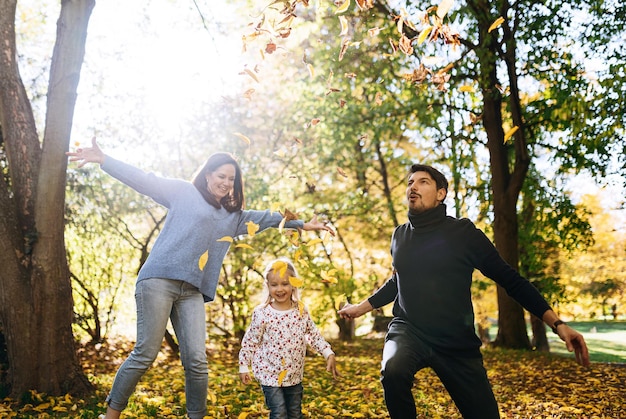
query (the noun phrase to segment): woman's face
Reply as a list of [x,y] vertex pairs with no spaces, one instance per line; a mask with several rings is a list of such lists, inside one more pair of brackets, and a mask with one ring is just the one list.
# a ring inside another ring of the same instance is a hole
[[206,176],[207,184],[207,190],[219,201],[230,193],[233,189],[236,175],[236,167],[232,164],[224,164]]

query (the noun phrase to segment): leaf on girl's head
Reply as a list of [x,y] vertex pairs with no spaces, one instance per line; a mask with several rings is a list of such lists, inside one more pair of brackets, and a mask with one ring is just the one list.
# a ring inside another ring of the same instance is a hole
[[253,237],[260,228],[260,226],[252,221],[247,221],[249,222],[246,222],[248,236],[249,235]]
[[512,137],[519,128],[518,126],[515,126],[505,133],[504,138],[504,142],[505,142]]
[[280,372],[278,376],[278,385],[281,386],[284,379],[287,373],[287,370],[284,370]]
[[245,135],[238,132],[236,132],[232,134],[238,137],[244,141],[248,145],[250,145],[251,144],[251,140],[246,136]]
[[339,4],[339,6],[337,10],[336,9],[335,14],[343,13],[344,12],[349,8],[350,4],[350,0],[345,0],[343,3]]
[[422,31],[420,33],[417,39],[417,44],[420,45],[424,42],[433,28],[433,26],[431,25],[426,25]]
[[297,288],[302,286],[303,284],[303,280],[299,278],[291,276],[289,277],[289,281],[292,286]]
[[322,240],[319,238],[315,238],[305,243],[305,247],[306,245],[308,247],[313,246],[319,243],[322,243]]
[[339,16],[339,18],[341,29],[339,36],[343,36],[347,34],[349,29],[348,24],[347,18],[344,16]]
[[309,72],[311,78],[314,78],[315,76],[315,71],[313,66],[309,63],[308,65],[307,63],[307,68]]
[[469,85],[463,85],[459,87],[459,90],[462,92],[474,92],[475,90],[473,86]]
[[273,262],[272,268],[272,272],[278,274],[281,279],[285,274],[288,267],[288,264],[284,261],[280,260]]
[[488,32],[490,32],[494,30],[500,26],[504,21],[504,17],[500,16],[491,24],[488,30]]
[[253,250],[253,247],[249,245],[244,243],[240,243],[235,246],[235,248],[244,248],[248,249]]
[[216,241],[221,242],[228,242],[232,243],[233,242],[233,238],[230,236],[224,236]]
[[208,250],[202,254],[198,260],[198,266],[201,272],[202,271],[203,271],[205,267],[208,260]]
[[344,170],[340,167],[338,167],[336,168],[338,173],[345,178],[349,177],[348,176]]
[[453,0],[442,0],[438,7],[437,8],[437,16],[441,19],[445,18],[444,17],[449,11],[454,2]]

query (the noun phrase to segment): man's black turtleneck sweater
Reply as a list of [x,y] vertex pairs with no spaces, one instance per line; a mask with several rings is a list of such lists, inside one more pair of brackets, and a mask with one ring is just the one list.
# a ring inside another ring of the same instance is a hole
[[472,273],[477,269],[503,287],[507,293],[529,311],[540,318],[551,308],[535,287],[502,259],[492,242],[469,219],[458,219],[446,215],[446,207],[443,203],[437,207],[418,214],[409,213],[409,222],[397,227],[392,235],[391,252],[395,271],[391,278],[368,299],[375,309],[394,301],[392,322],[405,322],[416,335],[437,350],[450,355],[465,356],[479,356],[480,340],[475,333],[471,291]]

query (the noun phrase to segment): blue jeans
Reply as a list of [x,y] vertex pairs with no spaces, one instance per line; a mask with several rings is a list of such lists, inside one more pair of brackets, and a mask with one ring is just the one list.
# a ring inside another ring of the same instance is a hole
[[287,387],[281,387],[261,386],[265,396],[266,404],[270,411],[270,419],[302,419],[301,406],[303,391],[303,387],[301,383]]
[[203,296],[197,288],[183,281],[155,278],[140,280],[136,286],[135,295],[137,310],[137,340],[133,351],[117,371],[111,391],[106,400],[110,407],[120,411],[124,409],[138,382],[154,361],[160,350],[169,318],[170,318],[179,343],[181,360],[185,373],[186,406],[188,417],[192,419],[200,419],[205,416],[207,408],[208,368],[206,353],[206,320]]
[[384,390],[385,403],[392,419],[416,419],[416,405],[411,391],[416,372],[427,367],[431,367],[438,376],[462,415],[466,419],[496,419],[500,418],[498,407],[482,361],[482,357],[474,358],[448,356],[435,351],[414,334],[406,324],[392,323],[387,334],[383,351],[381,377]]

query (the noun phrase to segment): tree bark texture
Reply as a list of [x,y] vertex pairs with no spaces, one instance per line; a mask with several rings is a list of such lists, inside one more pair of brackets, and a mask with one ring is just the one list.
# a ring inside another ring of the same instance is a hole
[[0,179],[0,301],[0,322],[7,341],[9,368],[6,384],[12,397],[18,397],[31,389],[51,395],[84,394],[92,389],[78,362],[72,330],[73,309],[71,285],[64,245],[64,216],[66,157],[64,153],[68,150],[78,82],[84,55],[88,23],[95,0],[63,0],[57,26],[57,36],[51,64],[47,102],[46,124],[43,141],[39,139],[31,107],[18,68],[15,35],[16,0],[0,0],[0,125],[8,166],[8,176]]

